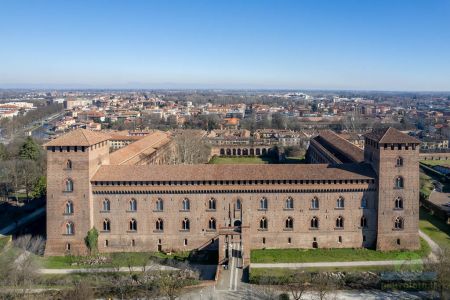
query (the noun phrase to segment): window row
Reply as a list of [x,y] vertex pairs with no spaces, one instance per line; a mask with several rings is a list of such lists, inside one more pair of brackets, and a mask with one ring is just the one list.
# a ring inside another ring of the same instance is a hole
[[[184,211],[189,211],[191,206],[190,204],[190,200],[188,198],[184,198],[181,203],[181,205],[180,209]],[[163,211],[164,209],[164,200],[160,198],[159,198],[155,201],[155,205],[154,210],[157,211]],[[104,199],[102,205],[102,212],[106,212],[111,210],[111,201],[108,199]],[[129,202],[128,211],[137,211],[137,200],[132,198]],[[208,201],[208,210],[216,210],[217,205],[216,204],[216,199],[212,198],[211,197]],[[241,209],[241,202],[239,199],[236,201],[236,205],[235,208],[239,210]]]
[[[154,226],[155,224],[154,229],[156,231],[164,231],[164,220],[161,218],[159,218],[155,221]],[[190,229],[190,221],[188,218],[184,218],[181,222],[180,226],[180,230],[187,231],[191,230]],[[138,227],[136,219],[133,218],[129,220],[128,229],[130,231],[137,231]],[[215,218],[210,218],[208,221],[208,230],[216,230],[217,228],[217,223]],[[107,218],[103,220],[102,229],[104,231],[111,231],[111,221]]]
[[[404,228],[404,220],[400,217],[396,217],[393,224],[393,229],[400,230]],[[154,230],[159,232],[164,231],[164,219],[158,218],[154,224]],[[138,223],[136,219],[133,218],[128,221],[128,231],[138,231]],[[294,229],[294,220],[291,216],[285,219],[284,228],[290,230]],[[190,230],[190,221],[188,218],[184,218],[181,222],[180,227],[181,230],[188,231]],[[318,229],[320,225],[319,218],[315,216],[310,220],[310,229]],[[259,222],[259,230],[268,230],[268,220],[266,217],[262,217]],[[340,215],[335,221],[335,229],[344,229],[344,218]],[[67,222],[66,225],[66,235],[73,235],[75,232],[75,230],[73,222]],[[215,231],[217,228],[217,223],[215,218],[210,218],[208,221],[208,230]],[[102,226],[102,231],[108,232],[111,231],[111,221],[108,219],[104,219]],[[362,216],[360,220],[360,228],[368,228],[368,222],[366,217]]]
[[[294,199],[291,197],[286,198],[284,204],[284,209],[294,209]],[[310,202],[310,208],[313,209],[319,209],[320,207],[320,203],[318,198],[317,197],[313,197]],[[259,208],[259,209],[263,210],[267,210],[268,208],[268,198],[264,197],[260,199]],[[340,196],[336,201],[336,206],[334,207],[341,209],[345,207],[345,201],[344,197]],[[367,201],[366,197],[361,199],[360,207],[363,208],[367,208]]]
[[[294,227],[294,219],[291,217],[287,217],[285,220],[284,225],[284,229],[293,229]],[[319,227],[319,217],[315,216],[311,218],[310,223],[310,228],[313,229],[318,229]],[[259,229],[263,230],[267,230],[268,228],[268,220],[265,216],[260,219],[259,225]],[[336,220],[335,224],[335,228],[344,228],[344,218],[340,215]],[[365,228],[367,228],[367,218],[363,215],[360,220],[360,227]]]
[[[72,201],[67,201],[65,207],[64,214],[74,214],[74,206]],[[400,196],[394,199],[394,209],[403,209],[403,200]],[[109,199],[104,199],[102,206],[102,212],[108,212],[111,208],[111,203]],[[185,211],[190,211],[190,200],[186,198],[182,200],[182,205],[181,209]],[[163,211],[164,207],[164,203],[162,199],[158,199],[155,204],[155,211]],[[311,209],[319,209],[319,199],[315,196],[311,201]],[[133,199],[129,201],[129,211],[137,211],[137,201]],[[286,200],[285,209],[293,209],[294,207],[293,200],[290,196]],[[268,208],[268,202],[267,198],[262,198],[260,202],[260,209],[267,210]],[[212,198],[209,200],[208,205],[209,210],[216,210],[216,200]],[[344,200],[341,196],[337,201],[336,208],[344,208]],[[367,202],[364,197],[361,202],[361,208],[367,208]],[[237,199],[236,205],[236,209],[241,210],[241,201]]]

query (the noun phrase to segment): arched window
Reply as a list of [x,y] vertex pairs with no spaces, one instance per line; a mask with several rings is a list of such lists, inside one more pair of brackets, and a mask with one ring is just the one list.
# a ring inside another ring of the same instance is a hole
[[337,199],[336,203],[336,207],[339,208],[344,208],[345,204],[345,201],[343,197],[341,196]]
[[319,228],[319,220],[315,215],[311,220],[311,228]]
[[403,201],[401,197],[397,197],[395,200],[395,209],[403,209]]
[[401,176],[397,176],[399,177],[396,177],[395,182],[395,188],[400,189],[402,189],[404,186],[404,181],[402,177]]
[[72,161],[71,160],[67,160],[66,165],[66,169],[72,169]]
[[396,166],[398,167],[403,166],[403,158],[402,157],[398,157],[396,162]]
[[397,217],[394,222],[394,228],[397,229],[403,229],[404,225],[403,219],[401,217]]
[[73,192],[74,186],[73,181],[70,179],[66,179],[65,184],[65,191],[68,192]]
[[129,210],[132,211],[132,212],[137,211],[137,203],[136,199],[131,199],[129,203]]
[[65,214],[72,214],[74,213],[73,202],[71,201],[67,201],[65,207]]
[[103,224],[103,231],[110,231],[110,220],[108,219],[104,219]]
[[212,217],[209,221],[208,228],[211,230],[216,230],[216,220],[213,218]]
[[216,210],[216,200],[214,198],[210,198],[212,199],[209,199],[208,204],[208,209],[211,210]]
[[344,220],[342,216],[339,216],[336,220],[336,228],[343,228],[344,226]]
[[319,209],[319,199],[316,197],[314,197],[311,201],[311,209]]
[[162,219],[158,218],[156,221],[155,228],[158,231],[163,231],[164,229],[164,223]]
[[237,199],[236,204],[236,210],[241,210],[241,200],[239,199]]
[[103,211],[110,211],[110,201],[109,199],[105,199],[104,201],[103,199]]
[[268,222],[266,218],[264,217],[263,216],[260,220],[260,229],[266,230],[268,227]]
[[182,210],[186,211],[190,210],[190,203],[189,199],[185,198],[184,200],[183,198],[182,205]]
[[67,224],[66,222],[66,234],[69,235],[74,235],[75,231],[74,233],[74,224],[72,222],[68,222]]
[[137,221],[135,219],[131,219],[129,222],[129,230],[132,231],[137,231]]
[[367,220],[365,216],[362,216],[360,222],[360,227],[365,228],[367,227]]
[[285,202],[285,209],[294,209],[294,201],[292,197],[288,197]]
[[288,217],[285,221],[285,229],[293,229],[293,219],[292,217]]
[[156,205],[155,210],[158,211],[163,211],[163,199],[159,198],[158,198],[156,202]]
[[184,218],[182,221],[182,230],[189,230],[190,228],[190,222],[188,218]]
[[268,208],[268,202],[267,198],[264,197],[260,199],[260,209],[265,210],[269,209]]
[[367,200],[364,196],[361,200],[361,208],[367,208]]

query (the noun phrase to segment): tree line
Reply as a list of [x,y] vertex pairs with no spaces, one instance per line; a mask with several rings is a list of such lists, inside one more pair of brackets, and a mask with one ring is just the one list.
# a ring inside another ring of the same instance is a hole
[[1,199],[6,200],[11,197],[18,201],[20,197],[26,200],[45,198],[46,190],[46,179],[45,175],[46,165],[46,153],[38,143],[31,137],[24,138],[17,138],[7,145],[0,144],[0,195]]
[[38,105],[37,109],[26,112],[28,113],[21,112],[19,115],[12,118],[6,118],[0,119],[0,124],[1,132],[4,137],[10,137],[18,133],[26,127],[34,122],[62,111],[64,105],[56,103],[53,103],[48,105],[44,104]]

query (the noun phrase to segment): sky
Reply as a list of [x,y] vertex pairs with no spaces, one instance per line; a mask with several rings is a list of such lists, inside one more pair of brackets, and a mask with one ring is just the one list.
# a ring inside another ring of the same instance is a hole
[[52,88],[193,88],[272,89],[327,89],[417,91],[450,91],[450,0],[272,0],[217,0],[203,1],[193,0],[177,1],[173,0],[119,1],[110,0],[66,1],[26,0],[0,0],[0,88],[29,87]]

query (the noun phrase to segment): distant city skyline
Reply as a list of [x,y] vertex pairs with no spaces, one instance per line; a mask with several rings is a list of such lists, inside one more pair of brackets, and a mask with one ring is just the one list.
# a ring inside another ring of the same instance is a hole
[[450,91],[450,1],[442,0],[431,1],[407,0],[358,1],[354,0],[332,1],[75,1],[7,1],[3,1],[0,13],[0,88],[57,88],[178,89],[282,89],[420,91]]

